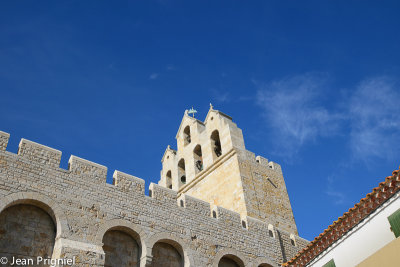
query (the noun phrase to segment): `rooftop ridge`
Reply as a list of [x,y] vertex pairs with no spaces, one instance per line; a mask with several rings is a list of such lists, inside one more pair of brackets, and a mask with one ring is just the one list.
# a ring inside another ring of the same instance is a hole
[[297,253],[294,257],[282,266],[293,266],[297,267],[304,266],[315,258],[327,248],[333,244],[347,233],[378,208],[400,190],[400,169],[392,171],[392,176],[389,176],[369,193],[351,208],[329,226],[303,249]]

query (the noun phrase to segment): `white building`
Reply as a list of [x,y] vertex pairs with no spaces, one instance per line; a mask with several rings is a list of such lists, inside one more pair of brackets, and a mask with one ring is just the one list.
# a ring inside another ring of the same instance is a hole
[[338,267],[348,267],[352,266],[367,267],[400,267],[400,176],[399,178],[400,171],[397,170],[383,182],[352,208],[336,221],[317,237],[304,249],[283,266]]

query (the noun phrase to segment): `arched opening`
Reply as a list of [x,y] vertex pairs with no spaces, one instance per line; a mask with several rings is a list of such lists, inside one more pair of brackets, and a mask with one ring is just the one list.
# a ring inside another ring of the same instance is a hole
[[186,184],[186,176],[185,165],[185,161],[186,160],[182,159],[178,162],[178,175],[181,186],[183,184]]
[[259,265],[257,266],[259,267],[273,267],[269,264],[264,263]]
[[218,264],[218,267],[244,267],[244,265],[243,261],[236,256],[234,255],[224,255],[220,260]]
[[152,267],[158,267],[162,266],[169,267],[183,267],[184,265],[183,255],[182,250],[178,245],[171,242],[167,242],[170,240],[165,240],[167,241],[160,241],[154,244],[152,251],[153,258],[152,259]]
[[196,174],[201,171],[203,170],[203,165],[202,150],[200,145],[197,145],[194,150],[193,152],[194,154],[195,170]]
[[166,186],[167,188],[172,189],[172,177],[171,170],[169,170],[166,175]]
[[140,265],[140,247],[136,239],[132,237],[132,235],[122,230],[117,229],[111,229],[106,232],[103,237],[103,248],[105,255],[105,267],[131,267]]
[[10,259],[13,257],[18,258],[31,259],[35,259],[39,256],[46,258],[50,258],[52,257],[56,234],[56,226],[51,216],[42,209],[33,205],[19,204],[7,208],[0,213],[0,255],[4,256]]
[[211,142],[212,148],[213,157],[214,159],[221,156],[222,154],[222,149],[219,134],[218,130],[214,130],[216,131],[213,131],[210,138],[211,138]]
[[191,139],[190,126],[186,126],[184,129],[183,133],[184,141],[184,145],[187,145],[191,143]]

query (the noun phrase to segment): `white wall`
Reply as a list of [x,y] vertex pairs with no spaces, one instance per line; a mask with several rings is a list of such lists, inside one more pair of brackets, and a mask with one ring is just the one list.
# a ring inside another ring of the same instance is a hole
[[391,232],[389,222],[387,218],[390,215],[400,208],[400,192],[398,192],[373,213],[366,218],[359,224],[315,259],[306,266],[319,267],[325,264],[333,258],[337,267],[344,267],[355,266],[391,241],[395,239],[393,232]]

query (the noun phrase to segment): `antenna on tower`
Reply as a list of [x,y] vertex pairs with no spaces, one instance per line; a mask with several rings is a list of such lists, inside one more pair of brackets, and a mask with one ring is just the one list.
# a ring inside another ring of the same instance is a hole
[[193,106],[188,112],[188,114],[192,114],[193,118],[195,117],[195,113],[197,113],[197,110],[193,109]]

